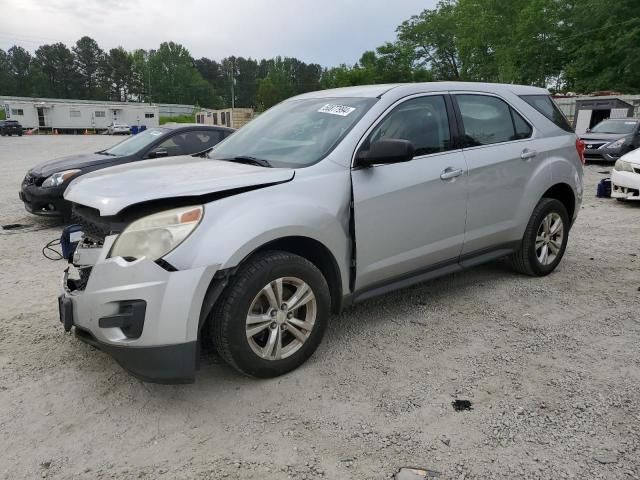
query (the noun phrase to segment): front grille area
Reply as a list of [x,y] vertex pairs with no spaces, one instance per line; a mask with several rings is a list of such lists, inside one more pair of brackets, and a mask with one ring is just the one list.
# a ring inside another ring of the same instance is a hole
[[591,143],[587,141],[585,141],[585,150],[588,151],[597,149],[605,145],[605,142],[593,143]]
[[81,225],[85,237],[97,242],[103,242],[105,237],[113,233],[117,233],[121,231],[123,226],[120,222],[113,222],[113,218],[107,217],[101,217],[98,210],[92,208],[74,204],[72,208],[71,223]]

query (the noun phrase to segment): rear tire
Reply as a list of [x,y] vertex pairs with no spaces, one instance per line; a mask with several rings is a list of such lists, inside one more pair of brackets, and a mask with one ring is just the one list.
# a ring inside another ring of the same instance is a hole
[[262,378],[276,377],[297,368],[312,355],[320,343],[325,332],[330,312],[330,294],[326,280],[317,267],[302,257],[283,251],[267,251],[256,255],[242,264],[214,307],[209,325],[209,332],[216,350],[227,363],[245,375]]
[[542,198],[535,208],[532,214],[524,234],[519,250],[512,254],[509,260],[510,265],[518,272],[532,276],[544,276],[549,274],[557,267],[563,256],[567,245],[570,222],[566,208],[559,200],[548,198]]

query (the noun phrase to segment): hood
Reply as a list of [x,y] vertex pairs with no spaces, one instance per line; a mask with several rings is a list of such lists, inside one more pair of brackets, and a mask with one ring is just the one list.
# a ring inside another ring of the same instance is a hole
[[54,173],[66,170],[75,169],[81,169],[90,166],[95,166],[101,164],[113,163],[117,159],[122,159],[122,157],[117,157],[93,153],[80,154],[47,161],[36,165],[30,171],[31,174],[40,177],[47,177]]
[[82,176],[71,182],[64,194],[64,198],[75,203],[99,209],[101,216],[112,216],[129,206],[148,201],[169,198],[198,196],[235,189],[289,181],[294,177],[295,170],[287,168],[268,168],[231,162],[186,156],[179,156],[167,158],[127,164],[99,170]]
[[611,142],[623,138],[627,138],[627,137],[631,138],[634,134],[619,134],[597,133],[587,133],[580,135],[580,138],[587,143],[590,142]]

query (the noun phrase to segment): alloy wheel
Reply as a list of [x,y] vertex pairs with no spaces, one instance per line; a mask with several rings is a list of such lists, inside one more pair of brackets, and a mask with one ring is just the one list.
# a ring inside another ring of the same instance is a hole
[[246,320],[246,336],[250,346],[255,354],[266,360],[281,360],[294,354],[302,347],[309,337],[315,324],[317,312],[317,300],[312,290],[307,283],[297,277],[282,277],[270,282],[261,289],[252,301]]
[[564,224],[560,215],[555,212],[551,212],[544,218],[538,228],[535,244],[535,250],[538,261],[543,265],[550,265],[555,261],[562,248],[564,240]]

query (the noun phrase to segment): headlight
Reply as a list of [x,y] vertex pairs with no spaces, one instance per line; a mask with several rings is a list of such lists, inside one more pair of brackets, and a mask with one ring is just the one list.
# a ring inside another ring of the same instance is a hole
[[618,171],[634,172],[634,171],[631,164],[624,160],[620,159],[615,162],[614,167],[615,170]]
[[118,236],[110,252],[109,257],[119,256],[130,259],[137,259],[145,257],[153,261],[161,258],[181,244],[198,225],[203,215],[204,206],[190,206],[165,211],[150,215],[133,222]]
[[58,172],[53,174],[45,179],[43,183],[42,182],[42,187],[47,188],[60,186],[66,181],[81,171],[77,169],[73,169],[75,170],[70,170]]
[[605,145],[605,148],[616,149],[621,148],[625,143],[626,142],[626,138],[622,138],[620,139]]

